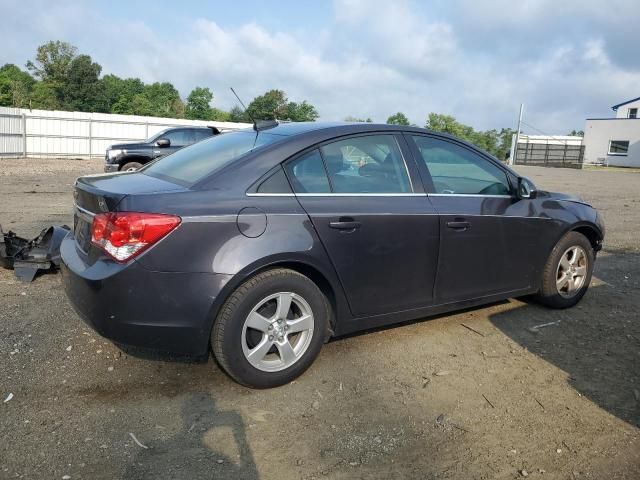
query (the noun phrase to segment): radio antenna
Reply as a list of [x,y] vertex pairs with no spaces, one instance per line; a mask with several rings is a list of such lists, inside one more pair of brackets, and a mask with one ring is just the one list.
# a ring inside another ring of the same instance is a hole
[[254,126],[254,130],[256,130],[257,132],[258,127],[256,121],[253,117],[248,111],[247,108],[235,91],[232,86],[230,88],[232,92],[239,102],[243,108],[245,113],[248,115],[252,122]]

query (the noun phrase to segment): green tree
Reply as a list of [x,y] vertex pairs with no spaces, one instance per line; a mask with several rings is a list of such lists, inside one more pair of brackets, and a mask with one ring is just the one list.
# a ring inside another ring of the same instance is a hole
[[210,111],[210,120],[227,122],[232,121],[230,118],[231,117],[230,113],[220,109],[213,107],[212,107]]
[[475,131],[471,126],[465,125],[457,121],[453,116],[441,114],[430,113],[425,128],[435,131],[447,133],[473,144],[491,154],[503,161],[510,150],[511,142],[511,137],[514,132],[513,130],[504,128],[500,130]]
[[134,96],[131,101],[130,108],[128,113],[136,115],[147,116],[155,116],[155,111],[154,106],[147,96],[142,93]]
[[15,65],[11,64],[6,64],[0,68],[0,106],[9,106],[19,108],[28,106],[29,97],[35,81],[28,73],[23,71]]
[[275,89],[269,91],[264,94],[253,99],[251,103],[247,106],[246,118],[252,118],[256,120],[271,120],[276,119],[285,120],[289,120],[297,122],[302,121],[315,121],[319,116],[316,108],[305,100],[299,103],[289,101],[284,91]]
[[129,78],[123,79],[115,75],[109,74],[100,79],[103,85],[105,99],[109,107],[110,113],[129,114],[133,114],[133,110],[131,104],[132,100],[135,95],[140,94],[144,91],[144,84],[139,78]]
[[43,81],[53,83],[64,83],[69,66],[77,54],[77,48],[69,43],[60,41],[50,41],[38,47],[35,59],[35,62],[28,61],[26,65],[27,69],[31,71],[33,75]]
[[[166,117],[180,118],[184,117],[184,104],[180,98],[179,93],[175,87],[170,82],[156,82],[149,85],[145,85],[142,93],[152,106],[150,115],[157,116]],[[139,113],[137,110],[135,113],[139,115],[149,115],[148,113]]]
[[59,110],[61,106],[55,86],[47,82],[40,81],[34,84],[30,97],[29,104],[29,108],[47,110]]
[[229,110],[229,121],[241,123],[242,122],[250,122],[250,120],[243,109],[240,106],[236,105]]
[[299,103],[293,102],[289,102],[287,106],[287,119],[296,122],[309,122],[316,121],[319,115],[315,107],[304,100],[303,102]]
[[97,112],[109,112],[108,100],[105,95],[105,90],[104,85],[99,79],[102,68],[98,63],[93,62],[90,56],[86,55],[79,55],[74,58],[69,65],[67,70],[66,79],[62,87],[63,107],[68,110],[74,111]]
[[186,111],[186,118],[193,119],[201,119],[203,120],[212,119],[212,109],[210,105],[213,99],[213,95],[209,88],[205,87],[195,87],[191,92],[187,98]]
[[386,122],[387,124],[400,125],[406,126],[410,125],[410,123],[406,115],[401,112],[397,112],[396,114],[392,115],[388,118]]
[[285,94],[282,90],[270,90],[264,94],[253,99],[249,104],[247,108],[247,116],[256,120],[265,120],[282,119],[286,118],[288,112],[287,107],[287,98]]
[[571,136],[577,136],[584,137],[584,131],[580,130],[575,130],[575,129],[566,135]]

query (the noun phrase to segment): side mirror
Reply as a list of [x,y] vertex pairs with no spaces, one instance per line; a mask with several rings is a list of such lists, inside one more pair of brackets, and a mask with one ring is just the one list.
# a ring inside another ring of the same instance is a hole
[[537,190],[534,184],[529,180],[523,177],[519,177],[518,180],[517,195],[519,199],[535,199],[537,196]]
[[170,146],[171,143],[169,139],[165,138],[159,138],[161,139],[157,140],[156,145],[161,148],[165,148]]

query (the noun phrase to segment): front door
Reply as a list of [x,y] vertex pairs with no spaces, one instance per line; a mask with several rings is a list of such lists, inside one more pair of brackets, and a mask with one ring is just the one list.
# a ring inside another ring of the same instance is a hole
[[407,135],[424,177],[430,201],[440,216],[440,252],[437,278],[434,295],[436,303],[444,303],[466,300],[500,293],[515,292],[534,286],[538,280],[541,262],[539,245],[540,223],[549,220],[537,215],[526,201],[518,200],[515,196],[506,170],[487,156],[463,144],[437,136],[419,135]]
[[438,217],[426,198],[413,163],[408,170],[400,145],[405,145],[403,137],[390,134],[371,134],[363,136],[355,136],[311,150],[284,165],[299,201],[310,217],[344,287],[353,315],[360,316],[388,313],[431,305],[438,254],[439,234]]

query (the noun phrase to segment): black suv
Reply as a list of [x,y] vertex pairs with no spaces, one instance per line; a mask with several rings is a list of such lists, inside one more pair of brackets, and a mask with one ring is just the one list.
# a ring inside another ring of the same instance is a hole
[[106,150],[104,172],[130,171],[137,170],[147,163],[157,158],[165,156],[182,148],[221,133],[216,127],[174,127],[162,131],[140,143],[113,144]]

